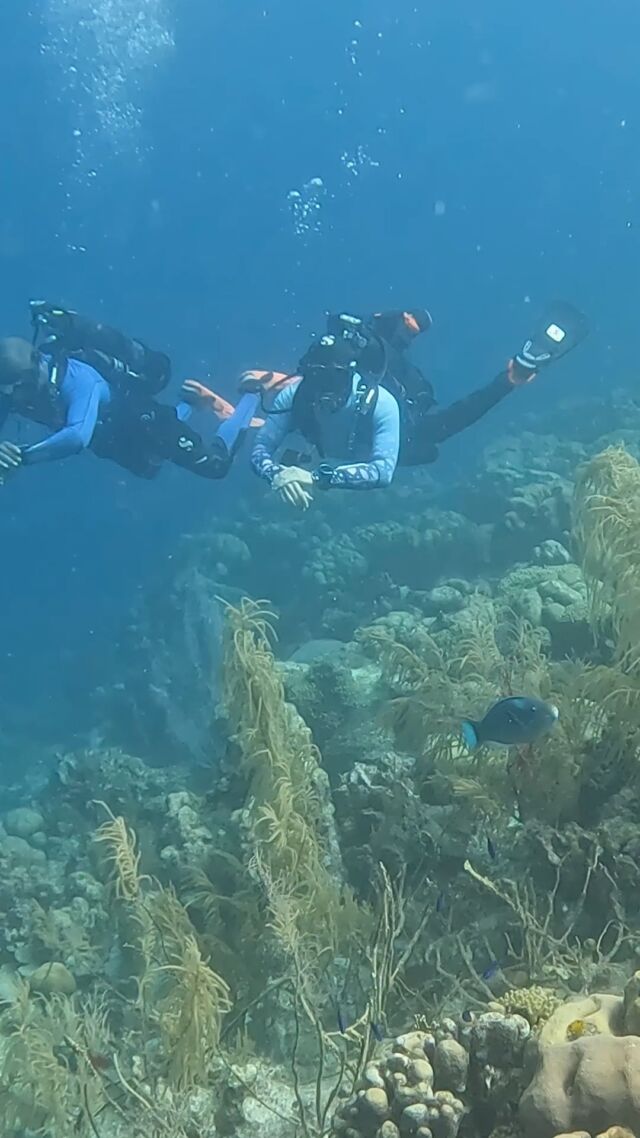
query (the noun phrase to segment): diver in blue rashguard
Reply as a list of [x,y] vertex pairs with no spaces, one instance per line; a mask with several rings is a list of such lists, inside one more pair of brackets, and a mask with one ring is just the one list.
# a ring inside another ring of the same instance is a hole
[[[495,379],[443,409],[435,409],[436,400],[431,384],[406,353],[416,336],[430,328],[432,319],[425,309],[378,313],[365,319],[343,314],[329,317],[326,335],[311,347],[299,365],[300,377],[286,378],[255,441],[252,457],[253,471],[269,482],[283,501],[306,510],[316,489],[372,489],[390,485],[398,464],[406,466],[423,465],[436,460],[440,443],[468,428],[520,386],[528,384],[542,370],[576,346],[588,332],[585,317],[568,303],[557,301],[548,307],[533,331]],[[287,435],[297,432],[314,447],[322,461],[311,471],[298,461],[291,465],[275,457]]]
[[[255,472],[268,481],[284,501],[305,509],[310,504],[312,488],[366,490],[391,484],[396,469],[400,447],[400,411],[395,397],[384,388],[376,390],[361,376],[348,352],[337,352],[334,344],[328,345],[323,341],[313,346],[301,362],[301,375],[278,392],[256,441],[252,455],[252,465]],[[297,431],[314,446],[322,461],[312,472],[297,465],[283,466],[274,458],[287,436]]]
[[[41,305],[37,320],[50,331],[56,317],[56,331],[40,349],[22,338],[0,339],[0,428],[11,413],[46,426],[52,433],[34,445],[22,446],[6,441],[0,442],[0,480],[23,467],[61,459],[88,449],[100,457],[110,459],[139,477],[154,478],[166,460],[202,477],[216,480],[228,474],[238,444],[252,420],[258,396],[247,392],[235,410],[195,381],[186,381],[178,406],[159,403],[153,396],[167,384],[171,370],[168,358],[102,325],[95,325],[63,310]],[[213,409],[223,421],[209,444],[188,424],[196,408]],[[66,322],[62,336],[61,319],[75,317],[75,323]],[[116,350],[110,354],[104,350],[107,345]]]

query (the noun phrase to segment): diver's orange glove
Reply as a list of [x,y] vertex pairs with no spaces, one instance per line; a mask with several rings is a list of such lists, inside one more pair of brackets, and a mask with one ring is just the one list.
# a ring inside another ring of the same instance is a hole
[[219,420],[229,419],[234,409],[232,404],[225,400],[211,389],[193,379],[188,379],[183,384],[181,390],[181,396],[184,401],[201,410],[207,410],[213,412]]

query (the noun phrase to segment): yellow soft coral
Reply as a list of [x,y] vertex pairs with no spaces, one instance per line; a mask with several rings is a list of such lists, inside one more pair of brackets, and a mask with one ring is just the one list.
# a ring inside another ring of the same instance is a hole
[[640,636],[640,554],[638,548],[638,534],[640,530],[640,463],[623,447],[611,447],[592,458],[577,477],[574,506],[574,530],[581,555],[584,575],[588,585],[594,622],[599,626],[610,617],[613,622],[619,658],[626,659],[631,655],[635,664]]
[[116,897],[133,903],[139,899],[142,879],[139,871],[140,855],[137,849],[136,835],[127,825],[123,817],[116,817],[105,803],[100,802],[109,815],[110,820],[102,824],[95,835],[94,840],[107,846],[107,859],[112,865]]
[[320,790],[323,775],[318,751],[303,720],[287,701],[271,647],[272,615],[263,603],[244,600],[239,608],[228,608],[224,674],[226,707],[236,733],[250,785],[249,823],[257,864],[263,868],[260,877],[294,900],[300,928],[320,933],[324,940],[335,938],[346,913],[344,891],[327,866],[335,859]]

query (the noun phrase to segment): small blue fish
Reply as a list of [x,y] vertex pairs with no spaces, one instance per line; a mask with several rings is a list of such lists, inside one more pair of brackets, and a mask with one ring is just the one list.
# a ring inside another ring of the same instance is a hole
[[381,1025],[374,1021],[370,1021],[370,1026],[372,1033],[378,1042],[384,1042],[385,1037]]
[[347,1030],[347,1024],[345,1016],[343,1011],[340,1005],[337,1005],[336,1010],[337,1019],[338,1027],[341,1033],[345,1034]]
[[495,860],[497,853],[496,847],[491,837],[487,834],[486,841],[487,851],[491,859]]
[[446,907],[446,895],[444,891],[441,891],[438,895],[435,906],[435,910],[437,914],[442,914]]
[[480,722],[465,718],[462,723],[462,733],[465,744],[471,749],[489,742],[499,743],[508,746],[530,744],[551,730],[557,721],[559,713],[557,707],[538,699],[527,696],[511,696],[500,700],[491,707]]
[[495,977],[501,970],[501,964],[497,961],[492,961],[481,974],[481,978],[485,981],[489,981]]

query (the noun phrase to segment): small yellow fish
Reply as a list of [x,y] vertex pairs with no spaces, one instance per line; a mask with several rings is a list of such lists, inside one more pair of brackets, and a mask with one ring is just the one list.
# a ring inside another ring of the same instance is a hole
[[599,1030],[595,1023],[582,1019],[575,1019],[568,1024],[566,1031],[566,1036],[568,1041],[572,1041],[587,1036],[599,1034]]

